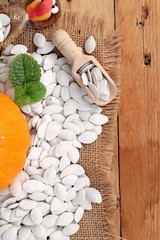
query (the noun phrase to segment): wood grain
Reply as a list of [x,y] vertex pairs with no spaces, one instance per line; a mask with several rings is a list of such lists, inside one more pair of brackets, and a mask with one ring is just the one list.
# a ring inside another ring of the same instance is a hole
[[67,10],[66,9],[74,11],[76,10],[86,12],[86,14],[88,14],[93,15],[98,17],[102,17],[106,20],[108,27],[109,30],[112,30],[114,27],[114,0],[99,0],[101,1],[95,0],[72,0],[68,2],[67,0],[61,0],[62,8],[63,11]]
[[[120,171],[121,181],[122,229],[123,237],[132,240],[142,239],[149,240],[160,240],[160,166],[159,162],[160,156],[160,140],[159,136],[160,120],[159,122],[160,114],[159,108],[160,104],[159,92],[160,86],[159,71],[160,63],[159,59],[160,45],[160,32],[158,28],[160,7],[159,0],[151,1],[141,1],[135,0],[131,1],[123,0],[117,0],[116,11],[117,9],[117,24],[122,34],[122,55],[121,78],[121,99],[119,131],[120,131],[120,160],[121,164]],[[151,53],[151,62],[148,66],[144,64],[144,53]],[[144,22],[144,15],[146,12],[142,11],[143,5],[148,12],[147,18]]]

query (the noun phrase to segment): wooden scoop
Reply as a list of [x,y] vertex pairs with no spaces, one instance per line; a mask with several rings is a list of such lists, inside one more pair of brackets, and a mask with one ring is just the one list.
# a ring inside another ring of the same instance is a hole
[[[64,56],[65,56],[68,61],[71,65],[72,69],[71,70],[71,74],[75,80],[82,88],[93,100],[96,104],[102,106],[107,104],[113,100],[116,96],[117,92],[117,88],[116,85],[108,74],[96,59],[92,56],[83,54],[79,48],[77,46],[72,40],[68,33],[63,30],[59,30],[54,33],[52,37],[52,41],[53,43],[62,54]],[[83,84],[81,76],[78,73],[79,69],[80,69],[86,64],[90,62],[96,65],[94,66],[99,68],[104,76],[108,82],[110,90],[110,95],[109,100],[105,101],[101,99],[96,99],[92,92],[91,91],[87,86]]]

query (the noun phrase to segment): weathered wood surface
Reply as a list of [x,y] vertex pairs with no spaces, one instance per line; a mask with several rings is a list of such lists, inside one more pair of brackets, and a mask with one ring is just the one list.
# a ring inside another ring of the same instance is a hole
[[[87,0],[83,1],[79,0],[73,0],[69,2],[61,0],[63,8],[73,10],[78,9],[84,11],[88,10],[93,15],[102,17],[107,21],[109,29],[113,29],[115,21],[117,27],[121,33],[122,37],[122,62],[120,74],[121,76],[121,100],[119,116],[119,143],[118,148],[119,152],[115,151],[115,155],[113,167],[114,171],[115,187],[118,196],[118,184],[117,177],[120,170],[121,205],[122,233],[122,237],[131,240],[143,239],[148,240],[160,240],[160,173],[159,175],[160,167],[159,161],[160,155],[160,142],[159,138],[160,120],[159,122],[160,112],[159,108],[160,104],[159,92],[160,86],[159,74],[160,64],[159,58],[160,46],[160,32],[158,28],[160,8],[159,0],[150,1],[138,0],[129,1],[125,0]],[[116,170],[118,165],[118,155],[120,160],[120,167],[119,171]]]
[[[123,0],[117,0],[116,10],[117,14],[117,24],[122,34],[122,55],[121,78],[121,100],[119,128],[120,144],[120,165],[122,220],[122,232],[124,238],[134,240],[140,239],[151,240],[160,240],[160,166],[159,162],[160,156],[160,140],[159,136],[160,120],[159,122],[160,112],[159,108],[160,104],[159,91],[160,87],[159,70],[160,65],[159,56],[160,46],[159,42],[160,38],[160,31],[158,31],[160,7],[159,0],[149,1],[142,1],[135,0],[131,1]],[[151,63],[150,57],[151,54]]]

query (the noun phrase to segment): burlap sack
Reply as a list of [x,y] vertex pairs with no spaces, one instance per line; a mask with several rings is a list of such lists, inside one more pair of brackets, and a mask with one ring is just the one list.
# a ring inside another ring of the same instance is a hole
[[[102,193],[103,199],[103,203],[99,205],[93,204],[93,209],[90,211],[86,211],[84,217],[80,223],[80,231],[70,239],[76,240],[110,240],[117,239],[116,235],[116,230],[114,226],[114,219],[117,201],[113,192],[111,174],[111,168],[116,131],[117,114],[118,104],[118,96],[115,100],[103,108],[103,113],[109,117],[109,122],[103,128],[102,136],[99,136],[96,142],[90,145],[85,145],[81,151],[81,158],[80,163],[85,169],[87,174],[91,180],[91,186],[95,187]],[[116,33],[108,33],[106,23],[101,19],[97,19],[78,12],[73,13],[66,12],[55,25],[47,29],[39,30],[37,31],[43,33],[49,41],[53,33],[54,32],[59,29],[63,29],[69,33],[78,46],[83,47],[85,41],[88,36],[93,35],[97,42],[97,47],[94,55],[108,72],[112,78],[118,85],[117,74],[119,59],[119,40]],[[22,43],[28,46],[29,52],[33,52],[36,48],[33,44],[33,37],[37,30],[30,25],[26,27],[23,33],[18,38],[15,43]]]

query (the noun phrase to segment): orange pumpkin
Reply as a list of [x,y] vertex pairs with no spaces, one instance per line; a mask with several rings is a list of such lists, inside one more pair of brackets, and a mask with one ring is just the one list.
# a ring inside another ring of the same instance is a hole
[[12,181],[23,168],[26,160],[26,154],[29,147],[30,141],[30,135],[28,125],[18,106],[10,99],[7,95],[0,93],[0,189],[2,189],[10,184]]

